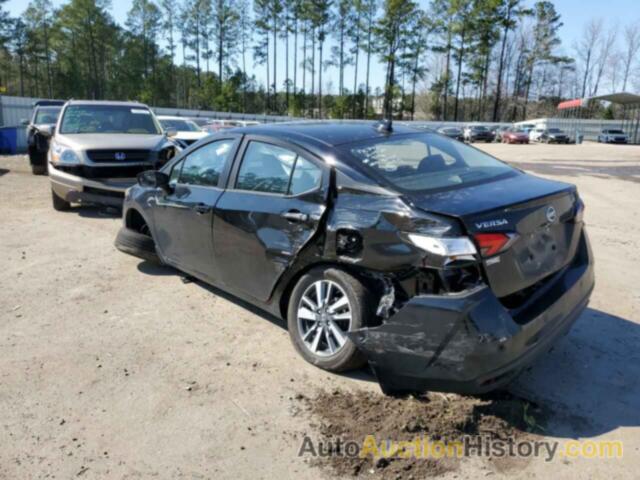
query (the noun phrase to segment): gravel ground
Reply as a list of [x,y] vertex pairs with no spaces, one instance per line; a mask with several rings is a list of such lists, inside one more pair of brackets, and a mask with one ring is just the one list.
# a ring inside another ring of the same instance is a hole
[[[318,432],[317,420],[300,399],[313,398],[320,390],[377,397],[378,386],[366,371],[343,376],[328,374],[305,363],[295,352],[282,323],[217,290],[195,282],[184,282],[174,270],[154,266],[118,252],[112,245],[121,220],[112,213],[86,207],[62,214],[52,210],[47,177],[32,177],[25,156],[0,157],[0,379],[0,478],[292,478],[301,479],[332,478],[333,473],[298,455],[303,435]],[[597,284],[591,304],[569,335],[512,386],[512,392],[553,412],[543,434],[551,439],[604,439],[625,441],[623,460],[568,459],[546,462],[541,457],[507,470],[483,459],[465,459],[456,469],[443,471],[440,478],[461,478],[491,475],[495,478],[636,478],[640,467],[640,349],[640,146],[568,145],[479,145],[479,147],[536,174],[576,183],[587,206],[585,215],[595,255]],[[394,415],[388,402],[380,401],[380,415]]]

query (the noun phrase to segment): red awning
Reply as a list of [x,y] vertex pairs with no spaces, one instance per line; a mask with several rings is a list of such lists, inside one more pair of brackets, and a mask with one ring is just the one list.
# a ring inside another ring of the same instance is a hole
[[583,99],[572,99],[574,100],[570,100],[559,103],[557,107],[558,109],[559,110],[578,107],[581,107],[583,103]]

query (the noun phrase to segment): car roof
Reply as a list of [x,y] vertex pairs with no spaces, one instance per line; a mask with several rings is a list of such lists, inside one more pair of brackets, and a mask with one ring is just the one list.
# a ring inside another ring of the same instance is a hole
[[160,120],[192,120],[192,117],[171,116],[167,115],[157,115],[156,118],[158,118]]
[[424,133],[425,131],[401,125],[393,125],[391,132],[379,131],[377,128],[378,122],[355,121],[309,121],[307,122],[291,122],[272,124],[266,124],[236,128],[234,131],[246,134],[264,135],[286,140],[292,140],[298,143],[304,143],[320,144],[327,147],[334,147],[339,145],[372,139],[399,135]]
[[116,101],[94,100],[69,100],[66,105],[95,105],[118,106],[124,106],[136,108],[150,108],[144,104],[139,102],[123,101]]

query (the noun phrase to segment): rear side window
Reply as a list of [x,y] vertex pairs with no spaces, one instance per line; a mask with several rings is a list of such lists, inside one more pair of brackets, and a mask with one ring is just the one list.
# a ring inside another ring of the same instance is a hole
[[[210,143],[196,150],[188,155],[182,163],[182,167],[179,176],[179,183],[200,186],[218,186],[219,181],[232,148],[234,141],[229,139]],[[172,170],[172,177],[176,169]]]
[[302,157],[298,156],[290,183],[289,194],[296,195],[316,189],[320,186],[322,178],[322,170],[314,164]]
[[236,189],[269,193],[294,195],[312,190],[321,184],[322,171],[319,167],[288,149],[252,140],[247,147],[238,175],[236,183]]

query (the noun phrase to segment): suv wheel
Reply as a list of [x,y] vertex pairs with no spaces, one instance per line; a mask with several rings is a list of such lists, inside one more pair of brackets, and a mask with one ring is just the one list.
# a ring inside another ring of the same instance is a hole
[[52,203],[54,210],[59,211],[65,211],[69,210],[71,206],[70,202],[65,201],[65,200],[56,194],[52,188],[51,192],[52,196]]
[[45,165],[38,165],[32,164],[31,166],[32,174],[35,175],[46,175],[47,173],[47,166]]
[[321,368],[334,372],[339,372],[362,367],[366,361],[364,356],[348,338],[345,333],[364,327],[369,319],[374,318],[373,303],[369,290],[357,279],[344,271],[333,268],[320,268],[313,270],[301,277],[294,289],[289,300],[288,315],[288,328],[293,344],[301,355],[309,362]]

